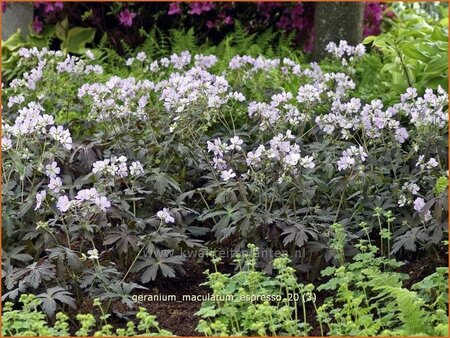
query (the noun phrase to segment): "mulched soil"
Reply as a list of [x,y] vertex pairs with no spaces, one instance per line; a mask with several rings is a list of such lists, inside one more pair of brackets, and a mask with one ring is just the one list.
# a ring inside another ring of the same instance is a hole
[[206,263],[202,262],[188,261],[184,267],[187,275],[168,279],[162,277],[150,285],[149,290],[145,290],[142,294],[151,295],[176,295],[177,302],[169,301],[150,301],[144,302],[139,306],[144,306],[150,313],[156,316],[161,328],[171,331],[174,334],[180,336],[197,336],[202,335],[194,330],[199,322],[199,317],[194,315],[200,308],[202,302],[187,301],[182,301],[183,295],[206,295],[210,292],[207,287],[198,285],[206,281],[206,277],[203,273],[206,269],[210,268]]
[[409,288],[416,283],[435,272],[437,267],[443,267],[448,266],[448,256],[443,250],[440,252],[436,252],[436,256],[431,254],[426,257],[421,257],[420,259],[409,262],[410,261],[406,261],[404,265],[399,268],[399,272],[404,273],[409,275],[409,279],[404,282],[404,287]]

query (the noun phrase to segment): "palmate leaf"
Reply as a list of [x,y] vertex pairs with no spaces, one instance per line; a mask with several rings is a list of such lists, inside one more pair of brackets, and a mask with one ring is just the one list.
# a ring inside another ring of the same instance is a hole
[[55,302],[58,301],[63,304],[67,304],[71,309],[76,309],[75,301],[70,292],[66,290],[61,287],[57,286],[58,287],[49,288],[46,293],[42,293],[36,296],[42,300],[41,306],[43,310],[48,316],[52,316],[56,310],[57,303]]
[[178,192],[181,192],[181,190],[178,183],[172,178],[167,174],[163,172],[161,172],[157,169],[153,169],[153,174],[147,177],[146,182],[151,182],[154,186],[156,190],[159,195],[162,195],[170,188]]
[[138,237],[131,234],[131,232],[126,224],[122,224],[121,226],[117,228],[112,230],[107,233],[103,244],[106,245],[115,244],[115,246],[120,252],[124,253],[128,252],[129,248],[137,249],[138,243]]
[[25,251],[25,246],[21,246],[13,248],[9,251],[4,251],[3,254],[3,264],[8,265],[10,265],[10,262],[13,261],[27,262],[33,259],[33,257],[27,253],[23,253],[24,249]]
[[26,284],[36,289],[40,285],[42,281],[49,281],[55,277],[55,266],[47,261],[43,261],[39,262],[35,262],[25,268],[21,269],[17,269],[11,277],[12,280],[22,280]]
[[143,289],[147,290],[149,288],[142,286],[135,283],[128,283],[119,281],[121,282],[116,282],[109,286],[108,287],[108,292],[104,293],[100,296],[100,300],[111,299],[118,299],[129,308],[133,308],[135,306],[135,302],[132,299],[131,292],[136,289]]
[[137,272],[146,269],[140,278],[143,283],[147,283],[156,279],[158,271],[160,271],[164,277],[175,277],[175,271],[173,268],[174,265],[182,265],[183,261],[185,260],[184,257],[179,255],[175,256],[169,256],[172,250],[163,250],[155,252],[155,257],[146,257],[140,258],[140,261],[136,265],[134,269]]
[[419,241],[425,241],[429,239],[429,236],[427,235],[426,230],[422,228],[417,227],[410,230],[403,235],[397,237],[394,242],[391,253],[393,254],[397,252],[402,248],[409,251],[416,251],[417,247],[416,242]]
[[286,246],[292,242],[295,242],[296,245],[300,247],[304,245],[308,241],[309,237],[310,237],[316,240],[318,238],[316,230],[312,229],[308,229],[304,224],[294,223],[289,228],[285,229],[281,235],[287,235],[283,240],[283,244]]
[[74,270],[78,271],[82,268],[82,264],[80,259],[77,253],[74,251],[66,247],[62,246],[57,246],[57,247],[45,250],[49,252],[49,259],[54,260],[58,260],[61,265],[65,260],[66,260],[69,267]]

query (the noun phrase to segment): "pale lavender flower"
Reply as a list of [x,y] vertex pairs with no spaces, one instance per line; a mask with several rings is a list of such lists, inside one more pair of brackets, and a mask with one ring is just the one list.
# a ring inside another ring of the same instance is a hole
[[53,178],[50,178],[50,182],[48,186],[48,188],[54,192],[55,193],[59,193],[62,186],[62,182],[61,178],[57,177]]
[[403,207],[406,204],[407,200],[405,195],[401,195],[399,198],[398,203],[399,207]]
[[413,195],[417,195],[420,189],[420,187],[416,184],[412,182],[407,182],[403,185],[402,189],[405,189],[412,193]]
[[127,163],[119,163],[119,166],[118,164],[116,172],[118,176],[123,178],[128,176],[128,168],[126,164]]
[[25,97],[22,95],[16,95],[18,96],[13,96],[9,97],[7,106],[10,108],[14,105],[16,104],[18,105],[24,102],[25,101]]
[[[425,205],[426,204],[423,198],[419,197],[415,199],[414,204],[414,210],[416,210],[418,212],[422,212]],[[430,210],[428,210],[423,216],[425,221],[427,222],[431,220],[432,218]]]
[[195,66],[198,67],[196,66],[203,68],[209,68],[216,64],[218,60],[216,56],[215,55],[211,55],[205,56],[201,54],[197,54],[199,55],[195,55],[194,60],[195,58]]
[[58,163],[54,161],[50,164],[45,166],[46,171],[45,172],[46,176],[47,176],[52,179],[56,178],[56,176],[60,174],[60,169],[57,164]]
[[41,206],[42,202],[46,199],[46,191],[44,190],[39,192],[36,195],[36,206],[34,210],[38,210]]
[[340,158],[337,163],[338,167],[338,171],[341,171],[346,169],[349,167],[354,165],[355,163],[355,159],[347,155],[340,157]]
[[402,144],[403,143],[408,139],[409,135],[406,129],[406,128],[401,127],[403,128],[397,128],[395,131],[395,140]]
[[261,162],[261,158],[263,154],[266,150],[264,146],[265,145],[261,145],[253,152],[251,151],[247,153],[246,163],[250,166],[258,166]]
[[425,155],[419,155],[418,161],[417,161],[415,165],[416,167],[420,167],[421,170],[425,169],[425,159],[424,161]]
[[170,215],[169,210],[168,208],[163,208],[163,209],[157,212],[157,217],[161,220],[165,222],[167,224],[171,223],[175,223],[175,218]]
[[144,62],[147,58],[147,57],[146,53],[141,51],[142,52],[137,53],[136,58],[138,60],[142,62]]
[[227,167],[226,161],[222,158],[218,157],[213,157],[213,167],[216,169],[221,170],[225,170]]
[[61,126],[55,127],[54,126],[50,128],[49,135],[55,140],[61,143],[66,149],[70,150],[72,147],[72,139],[68,130],[63,130],[65,129]]
[[97,161],[93,163],[93,166],[92,173],[96,174],[105,172],[109,165],[110,161],[109,159],[106,159],[102,161]]
[[416,212],[421,212],[424,206],[425,206],[425,202],[423,198],[419,197],[417,197],[414,201],[414,210],[418,211]]
[[298,163],[300,159],[300,154],[298,153],[290,153],[284,157],[283,161],[289,166],[296,166]]
[[62,195],[64,196],[60,196],[58,199],[56,207],[62,212],[60,213],[66,213],[64,212],[68,211],[71,206],[71,203],[66,195]]
[[323,85],[319,84],[315,85],[315,86],[310,84],[306,84],[302,86],[301,86],[298,91],[297,100],[299,103],[308,103],[312,104],[315,103],[319,103],[321,102],[321,98],[320,96],[324,90]]
[[230,146],[229,144],[228,149],[232,150],[236,150],[238,151],[242,150],[241,144],[242,146],[243,142],[244,141],[237,136],[233,136],[229,141],[230,141]]
[[431,168],[436,168],[439,164],[436,160],[435,158],[430,158],[426,164],[426,168],[429,170],[433,169]]
[[79,191],[76,196],[76,200],[83,201],[94,201],[99,195],[96,189],[95,188],[92,188],[88,189],[84,189]]
[[105,196],[99,196],[101,197],[97,197],[94,199],[94,203],[99,207],[101,211],[106,211],[107,208],[111,207],[111,204]]
[[214,139],[213,142],[209,141],[207,141],[208,152],[212,152],[215,156],[223,157],[224,155],[228,150],[226,143],[223,143],[220,138],[216,138],[218,139]]
[[232,169],[228,169],[230,170],[223,170],[221,173],[221,179],[225,181],[225,182],[231,179],[232,178],[236,177],[236,175]]
[[2,151],[6,151],[12,148],[12,140],[10,138],[6,137],[2,137],[1,141],[2,147]]
[[144,170],[142,165],[139,161],[135,161],[134,163],[133,161],[129,168],[131,176],[137,176],[144,173]]
[[88,258],[90,260],[98,260],[99,258],[99,254],[98,250],[94,248],[95,249],[88,250],[87,253],[89,255]]
[[85,54],[87,57],[88,58],[91,60],[95,60],[95,57],[91,50],[87,50],[86,49]]
[[313,161],[313,157],[311,156],[304,156],[306,157],[302,157],[300,161],[300,165],[304,167],[305,168],[313,169],[315,167],[315,163]]
[[417,97],[417,89],[415,88],[409,87],[408,89],[407,87],[406,93],[401,95],[401,102],[405,102],[406,101]]

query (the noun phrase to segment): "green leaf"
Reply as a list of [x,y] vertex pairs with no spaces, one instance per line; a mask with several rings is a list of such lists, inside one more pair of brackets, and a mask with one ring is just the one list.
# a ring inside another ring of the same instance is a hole
[[435,58],[426,65],[425,72],[428,73],[444,73],[448,68],[448,54],[445,55],[441,55]]
[[65,19],[61,21],[56,23],[55,28],[55,33],[57,37],[58,38],[63,41],[66,40],[68,33],[68,18],[66,17]]
[[403,53],[407,56],[411,58],[425,62],[429,62],[429,58],[420,51],[419,51],[417,47],[413,45],[409,42],[399,45],[400,48]]
[[376,39],[376,36],[372,35],[371,36],[367,36],[362,42],[362,44],[368,44],[372,42]]
[[74,27],[69,30],[66,38],[61,45],[61,49],[66,51],[72,53],[80,54],[84,52],[85,45],[93,42],[95,35],[96,30],[93,28],[78,27]]
[[432,39],[435,40],[442,41],[447,43],[448,41],[448,32],[446,35],[443,30],[442,27],[436,26],[436,28],[435,26],[431,35]]
[[435,184],[434,191],[436,196],[438,196],[440,195],[447,189],[448,185],[448,178],[444,176],[442,176],[438,178]]
[[11,51],[12,51],[18,48],[24,44],[25,42],[21,34],[21,30],[19,29],[15,32],[17,33],[12,34],[6,41],[2,42],[2,47],[4,47]]

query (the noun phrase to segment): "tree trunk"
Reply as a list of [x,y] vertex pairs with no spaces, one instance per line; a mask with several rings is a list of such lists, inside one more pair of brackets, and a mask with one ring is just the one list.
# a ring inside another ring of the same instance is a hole
[[34,8],[33,3],[18,3],[8,2],[8,6],[5,12],[6,13],[2,13],[2,40],[5,41],[6,40],[19,29],[20,29],[23,36],[27,35],[29,32],[29,25],[32,23],[34,14]]
[[328,43],[332,41],[338,44],[340,40],[345,40],[351,45],[355,45],[361,42],[363,31],[364,2],[319,2],[315,4],[314,33],[315,35],[313,57],[317,62],[326,56],[325,48]]

